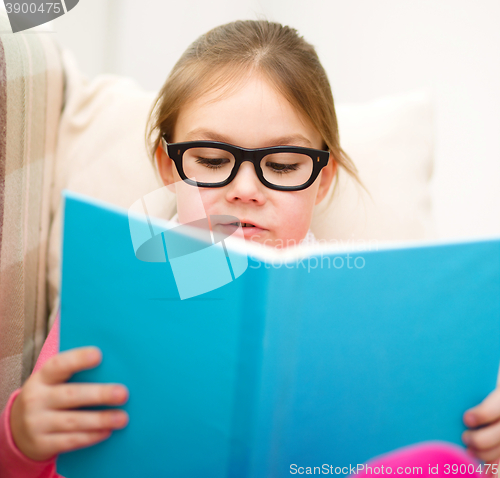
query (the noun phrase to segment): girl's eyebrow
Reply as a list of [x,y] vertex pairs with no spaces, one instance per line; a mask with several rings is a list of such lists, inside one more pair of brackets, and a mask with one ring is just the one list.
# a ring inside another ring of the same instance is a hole
[[[185,137],[185,141],[202,140],[216,141],[231,144],[236,144],[227,137],[216,132],[201,128],[197,128],[189,132]],[[300,134],[293,134],[295,135],[284,136],[266,141],[267,146],[290,145],[302,146],[312,148],[312,143],[304,136]]]

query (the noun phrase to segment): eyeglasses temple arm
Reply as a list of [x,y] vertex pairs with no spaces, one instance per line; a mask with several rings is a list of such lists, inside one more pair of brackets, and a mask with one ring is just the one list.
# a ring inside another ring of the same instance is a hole
[[166,154],[168,154],[168,144],[164,138],[163,136],[161,139],[161,144],[163,149]]

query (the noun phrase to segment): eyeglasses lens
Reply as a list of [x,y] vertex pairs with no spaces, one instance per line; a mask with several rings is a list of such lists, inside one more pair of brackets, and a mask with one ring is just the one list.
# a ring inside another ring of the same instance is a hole
[[261,168],[265,179],[270,183],[279,186],[285,186],[292,187],[301,185],[307,182],[311,176],[313,171],[313,163],[312,158],[307,155],[296,153],[285,152],[283,153],[276,153],[265,156],[261,161]]
[[[213,184],[224,182],[230,176],[235,164],[235,158],[232,153],[221,149],[211,148],[190,148],[184,152],[182,161],[185,175],[190,179],[194,179],[198,182]],[[273,185],[293,187],[305,184],[311,176],[313,171],[313,161],[310,156],[298,153],[285,152],[281,153],[274,153],[266,156],[261,160],[260,165],[264,178]]]
[[225,181],[230,175],[235,163],[235,157],[229,152],[224,150],[212,148],[193,148],[186,150],[183,156],[183,167],[185,175],[190,179],[195,178],[197,182],[208,183],[217,183]]

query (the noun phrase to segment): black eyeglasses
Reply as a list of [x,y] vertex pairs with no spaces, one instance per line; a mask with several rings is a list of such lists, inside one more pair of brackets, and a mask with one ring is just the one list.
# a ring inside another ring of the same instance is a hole
[[189,184],[200,187],[223,187],[230,183],[235,177],[241,164],[246,161],[253,163],[258,179],[267,187],[275,190],[290,191],[296,191],[308,188],[315,180],[323,167],[327,166],[329,159],[329,151],[293,146],[281,146],[253,149],[247,149],[224,143],[211,141],[198,141],[175,143],[167,143],[166,139],[162,136],[162,145],[164,150],[174,162],[181,178]]

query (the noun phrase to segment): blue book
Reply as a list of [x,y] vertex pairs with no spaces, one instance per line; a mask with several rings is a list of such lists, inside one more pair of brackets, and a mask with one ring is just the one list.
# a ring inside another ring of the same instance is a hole
[[159,476],[260,478],[290,476],[292,466],[356,466],[377,455],[417,442],[439,440],[460,444],[465,410],[480,403],[495,387],[500,356],[500,239],[405,247],[359,252],[316,252],[278,264],[267,255],[247,254],[221,237],[207,240],[155,219],[131,216],[127,211],[66,190],[64,217],[61,304],[61,350],[94,344],[103,351],[102,365],[75,375],[72,382],[124,383],[130,391],[130,399],[123,407],[131,417],[128,426],[100,444],[58,456],[57,471],[67,478]]

